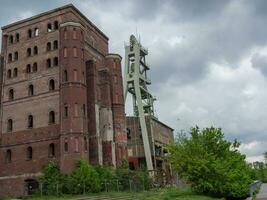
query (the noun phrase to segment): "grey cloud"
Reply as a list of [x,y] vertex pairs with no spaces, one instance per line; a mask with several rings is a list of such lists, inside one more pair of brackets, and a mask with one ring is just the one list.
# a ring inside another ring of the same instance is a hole
[[251,60],[252,66],[257,69],[261,71],[266,77],[267,75],[267,55],[262,55],[255,53],[257,54],[254,54]]

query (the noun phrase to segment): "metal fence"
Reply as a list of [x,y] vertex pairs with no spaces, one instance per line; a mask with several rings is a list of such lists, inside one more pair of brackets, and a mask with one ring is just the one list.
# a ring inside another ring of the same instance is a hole
[[[68,183],[63,181],[57,183],[53,183],[48,185],[44,183],[40,182],[37,188],[27,188],[32,191],[30,195],[36,195],[41,196],[52,195],[73,194],[86,194],[96,192],[94,191],[93,191],[91,187],[86,184],[81,182],[76,185],[72,185],[73,191],[71,191],[67,188]],[[147,190],[155,186],[154,184],[150,183],[149,184],[144,181],[138,181],[130,179],[115,179],[111,180],[104,180],[104,181],[100,183],[100,192],[139,192]]]

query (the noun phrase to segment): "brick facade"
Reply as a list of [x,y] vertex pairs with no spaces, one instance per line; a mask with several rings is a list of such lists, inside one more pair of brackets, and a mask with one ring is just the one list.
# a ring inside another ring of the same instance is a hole
[[22,196],[28,194],[27,181],[38,180],[43,165],[52,160],[58,163],[62,172],[67,173],[72,170],[77,160],[83,158],[94,164],[103,164],[117,166],[121,164],[123,160],[127,159],[127,146],[126,123],[123,95],[121,64],[121,57],[116,54],[109,54],[108,49],[108,38],[80,12],[72,4],[2,27],[2,46],[0,67],[1,101],[0,148],[0,197],[9,196]]

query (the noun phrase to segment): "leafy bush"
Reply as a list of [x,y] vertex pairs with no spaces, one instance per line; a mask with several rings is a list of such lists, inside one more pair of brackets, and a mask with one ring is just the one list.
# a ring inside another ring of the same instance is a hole
[[63,181],[63,177],[61,174],[58,166],[53,162],[49,162],[48,164],[43,167],[42,172],[43,174],[40,179],[42,184],[42,190],[43,194],[47,195],[51,195],[60,194],[60,193],[62,190],[63,186],[62,182],[65,182]]
[[186,179],[192,184],[192,188],[198,193],[214,195],[214,196],[230,198],[240,198],[245,197],[248,193],[248,189],[249,185],[252,181],[252,171],[245,161],[245,156],[241,154],[238,150],[240,144],[236,141],[230,142],[224,139],[224,135],[221,130],[213,127],[201,130],[197,127],[191,129],[191,137],[189,138],[182,134],[179,135],[175,144],[168,147],[170,153],[168,158],[178,172],[179,176]]
[[99,192],[101,187],[101,185],[99,175],[93,166],[89,165],[87,161],[83,160],[79,160],[81,161],[78,161],[75,169],[68,175],[67,180],[67,188],[69,193],[76,194],[81,194],[86,191],[87,192]]

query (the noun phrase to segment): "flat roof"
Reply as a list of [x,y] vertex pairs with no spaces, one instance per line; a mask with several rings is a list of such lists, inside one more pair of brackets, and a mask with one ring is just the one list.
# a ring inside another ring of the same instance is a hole
[[21,20],[18,21],[4,26],[0,28],[3,30],[8,28],[25,22],[41,17],[52,13],[55,12],[69,8],[71,8],[75,11],[83,18],[103,36],[108,40],[109,38],[95,25],[83,14],[72,4],[68,4],[63,6],[52,10],[41,13],[37,15],[32,16],[32,17]]

